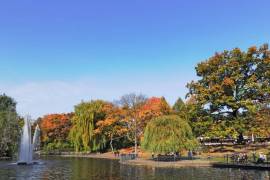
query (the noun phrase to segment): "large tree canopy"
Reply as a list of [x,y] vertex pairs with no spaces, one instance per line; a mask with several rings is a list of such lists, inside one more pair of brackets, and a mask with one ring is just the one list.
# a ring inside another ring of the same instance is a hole
[[0,95],[0,157],[3,156],[12,156],[17,151],[18,145],[19,135],[20,133],[19,120],[18,116],[16,112],[16,103],[12,98],[7,96],[4,94],[5,95]]
[[161,116],[154,119],[149,122],[145,130],[144,137],[142,143],[142,148],[148,151],[156,153],[164,153],[179,152],[179,151],[192,149],[196,147],[197,143],[196,139],[193,136],[192,131],[189,125],[186,121],[175,115],[171,115],[167,116]]
[[269,137],[270,133],[270,107],[266,106],[264,106],[252,117],[248,124],[250,131],[249,130],[249,135],[253,134],[253,135],[261,137]]
[[[221,125],[226,120],[229,124],[223,124],[224,128],[232,124],[227,120],[237,121],[243,123],[242,119],[247,119],[246,114],[256,112],[258,108],[258,104],[264,104],[269,102],[270,92],[270,52],[267,45],[264,45],[259,48],[253,47],[249,48],[247,52],[241,51],[238,47],[230,51],[225,51],[221,53],[217,53],[206,61],[198,64],[196,68],[197,75],[201,78],[197,81],[193,81],[186,86],[190,89],[188,95],[192,95],[196,97],[197,105],[202,109],[204,109],[207,114],[215,123],[219,121]],[[217,131],[222,131],[225,129],[220,129]]]
[[41,141],[43,146],[50,146],[53,148],[64,148],[64,147],[69,145],[68,137],[71,127],[71,119],[73,115],[72,113],[68,114],[52,114],[46,115],[42,118],[38,120],[38,123],[40,127],[41,131]]
[[76,151],[93,151],[102,150],[102,148],[104,148],[106,142],[105,137],[96,136],[94,132],[95,129],[97,125],[95,124],[100,120],[104,120],[106,116],[106,114],[104,108],[106,104],[106,102],[100,100],[96,100],[98,101],[83,102],[76,106],[75,107],[75,111],[74,115],[72,119],[72,127],[70,133],[70,138],[71,142],[74,146]]
[[[104,106],[104,111],[105,109],[106,116],[104,120],[101,120],[96,123],[96,128],[94,132],[96,136],[105,136],[106,140],[106,141],[110,142],[110,146],[112,151],[116,150],[115,149],[115,148],[119,148],[125,145],[127,138],[128,127],[126,126],[126,122],[124,118],[124,113],[122,109],[112,104],[109,103]],[[120,141],[122,142],[120,144],[119,140]]]

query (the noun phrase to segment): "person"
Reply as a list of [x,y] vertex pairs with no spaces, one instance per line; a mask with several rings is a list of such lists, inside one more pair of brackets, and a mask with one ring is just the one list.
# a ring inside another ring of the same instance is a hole
[[262,155],[264,156],[264,161],[267,161],[267,156],[266,155]]
[[241,163],[241,162],[243,155],[244,154],[240,153],[237,158],[237,163]]
[[193,155],[191,150],[189,150],[188,153],[188,158],[191,159],[192,159],[192,157]]
[[152,159],[156,158],[155,157],[154,153],[152,153]]
[[236,143],[240,144],[244,144],[244,138],[243,133],[240,133],[238,137],[238,141],[237,139],[238,142]]
[[259,158],[257,162],[258,163],[263,163],[267,160],[266,155],[262,154],[264,153],[259,153]]
[[248,155],[245,153],[244,152],[243,159],[243,163],[247,163],[248,161]]
[[256,161],[256,151],[254,151],[252,152],[253,160],[255,163]]

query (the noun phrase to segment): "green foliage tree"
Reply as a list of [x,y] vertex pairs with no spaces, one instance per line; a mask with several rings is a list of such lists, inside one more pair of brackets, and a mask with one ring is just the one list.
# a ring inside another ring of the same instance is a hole
[[19,118],[16,111],[16,103],[12,98],[7,96],[4,94],[0,96],[0,157],[2,156],[6,156],[10,157],[14,155],[18,148],[18,142],[20,134]]
[[97,137],[94,133],[95,127],[96,129],[96,124],[99,120],[103,120],[104,119],[106,115],[103,108],[106,103],[105,102],[100,100],[95,100],[97,101],[83,102],[79,104],[80,105],[75,106],[75,111],[74,115],[72,119],[72,126],[69,137],[70,137],[71,142],[74,146],[76,151],[95,151],[102,150],[102,148],[104,148],[106,141],[102,135]]
[[266,105],[264,106],[262,106],[259,111],[252,116],[252,118],[250,118],[248,125],[250,130],[248,135],[250,135],[251,137],[252,133],[254,136],[263,137],[269,137],[270,135],[270,120],[269,122],[270,116],[270,107]]
[[178,152],[184,150],[189,150],[194,149],[197,145],[197,141],[193,136],[191,128],[187,122],[178,116],[176,115],[169,115],[167,116],[161,116],[156,118],[149,122],[145,130],[144,137],[142,143],[142,148],[145,150],[150,151],[156,153],[165,153]]
[[197,81],[193,81],[186,86],[189,88],[189,95],[196,96],[197,105],[197,111],[207,115],[203,119],[201,115],[196,121],[202,123],[211,124],[206,130],[209,132],[203,132],[204,135],[212,131],[222,132],[226,131],[225,135],[230,135],[236,132],[241,133],[245,128],[246,121],[250,118],[247,118],[248,114],[252,114],[258,110],[258,104],[266,103],[269,102],[270,92],[270,52],[266,44],[259,48],[253,47],[249,48],[247,52],[241,51],[238,47],[230,51],[225,51],[221,53],[217,53],[206,61],[198,64],[196,68],[197,75],[201,78]]
[[172,108],[175,113],[179,114],[183,112],[184,110],[185,112],[185,107],[186,109],[184,101],[180,98],[179,97],[173,106],[173,108]]

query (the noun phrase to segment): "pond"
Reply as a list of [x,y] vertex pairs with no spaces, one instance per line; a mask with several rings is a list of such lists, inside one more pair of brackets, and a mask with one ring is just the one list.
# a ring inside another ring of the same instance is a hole
[[262,180],[269,179],[269,172],[267,171],[244,170],[234,169],[203,168],[183,168],[179,169],[161,168],[138,167],[125,165],[120,165],[117,161],[113,160],[99,159],[77,158],[46,157],[48,158],[42,158],[39,165],[27,166],[18,166],[7,161],[0,161],[0,180],[16,179],[20,180],[31,179],[43,179],[56,180],[60,179],[85,180],[92,180],[90,179],[99,180],[136,179],[176,179],[193,180],[202,179],[211,180],[228,179],[232,180],[237,179],[251,179]]

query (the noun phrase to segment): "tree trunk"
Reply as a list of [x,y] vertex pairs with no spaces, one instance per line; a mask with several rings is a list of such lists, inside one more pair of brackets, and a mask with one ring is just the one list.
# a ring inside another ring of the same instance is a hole
[[135,155],[137,155],[137,122],[135,118]]
[[111,135],[110,142],[110,146],[113,153],[114,153],[113,142],[113,137]]
[[237,109],[233,111],[232,114],[234,118],[237,118],[238,113],[238,109]]

